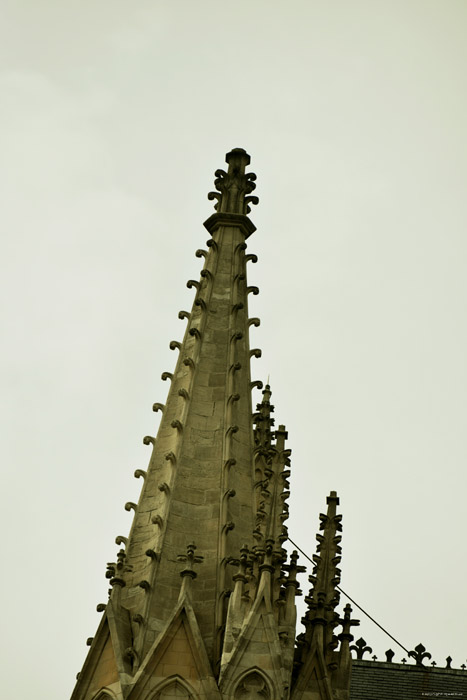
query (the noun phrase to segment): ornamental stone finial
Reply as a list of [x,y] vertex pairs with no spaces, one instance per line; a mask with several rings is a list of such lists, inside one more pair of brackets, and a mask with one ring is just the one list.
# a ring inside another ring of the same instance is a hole
[[253,173],[245,173],[245,168],[250,162],[250,157],[243,148],[236,148],[226,154],[226,161],[229,166],[227,172],[220,169],[215,172],[216,179],[214,183],[216,188],[217,192],[210,192],[207,197],[211,200],[216,199],[215,209],[219,213],[225,213],[247,215],[250,210],[249,204],[257,204],[259,200],[257,196],[247,196],[256,188],[255,181],[257,176]]
[[195,555],[196,547],[194,543],[187,544],[187,553],[182,555],[177,555],[177,561],[186,562],[186,566],[180,573],[180,575],[183,579],[185,577],[196,578],[197,574],[194,570],[194,564],[203,562],[204,557]]

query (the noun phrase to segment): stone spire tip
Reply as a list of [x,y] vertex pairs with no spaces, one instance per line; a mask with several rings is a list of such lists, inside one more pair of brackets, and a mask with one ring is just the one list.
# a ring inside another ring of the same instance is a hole
[[[216,201],[214,208],[218,214],[226,214],[245,217],[250,211],[250,205],[256,205],[259,201],[257,196],[251,195],[256,187],[255,181],[257,176],[253,173],[246,173],[245,171],[251,160],[249,155],[243,148],[235,148],[225,155],[228,166],[228,173],[220,169],[216,170],[214,183],[216,190],[208,193],[208,199]],[[252,233],[254,228],[250,221],[247,227],[246,235]],[[210,231],[209,224],[213,222],[209,218],[205,225]]]
[[245,171],[245,167],[250,164],[251,160],[250,156],[245,149],[241,148],[234,148],[226,154],[225,159],[229,165],[229,169],[240,166],[241,172],[244,173]]

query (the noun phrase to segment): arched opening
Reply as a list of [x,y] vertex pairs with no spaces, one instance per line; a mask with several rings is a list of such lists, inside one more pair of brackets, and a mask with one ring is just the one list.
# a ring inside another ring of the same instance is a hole
[[151,700],[195,700],[195,693],[193,689],[184,679],[179,676],[174,676],[165,680],[156,690]]
[[100,689],[97,693],[93,698],[92,700],[115,700],[116,695],[107,689]]
[[234,700],[270,700],[271,694],[270,683],[263,673],[260,672],[259,669],[252,669],[242,676],[237,683],[234,693]]

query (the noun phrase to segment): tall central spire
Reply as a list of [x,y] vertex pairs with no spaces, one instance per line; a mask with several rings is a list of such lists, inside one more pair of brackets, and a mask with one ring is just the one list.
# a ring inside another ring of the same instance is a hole
[[180,566],[178,559],[193,538],[203,560],[198,580],[192,584],[203,590],[196,600],[195,610],[200,630],[212,663],[218,662],[220,645],[232,575],[229,559],[238,555],[241,545],[250,540],[255,518],[251,405],[250,356],[261,352],[249,349],[248,295],[257,293],[257,287],[248,287],[246,277],[247,262],[257,258],[246,255],[245,239],[256,229],[246,214],[250,204],[259,200],[248,195],[254,190],[256,175],[244,171],[251,158],[243,149],[235,149],[226,156],[229,171],[217,170],[215,184],[218,191],[209,194],[209,199],[216,199],[216,212],[204,223],[211,236],[206,250],[198,250],[196,255],[205,261],[199,280],[189,280],[187,286],[196,290],[191,313],[180,312],[180,317],[188,322],[182,342],[172,341],[170,345],[179,354],[174,373],[164,372],[162,378],[171,382],[165,405],[155,404],[154,409],[163,411],[157,438],[146,437],[144,441],[152,446],[152,454],[126,548],[127,576],[120,595],[121,602],[139,622],[135,658],[141,659],[161,631],[178,599],[180,588]]
[[[247,284],[247,263],[257,261],[255,254],[246,254],[246,240],[256,229],[247,214],[258,199],[253,194],[256,176],[245,171],[251,158],[239,147],[227,154],[228,171],[216,170],[215,191],[208,194],[216,209],[204,224],[210,234],[206,249],[195,251],[204,264],[198,280],[188,280],[187,286],[196,291],[191,312],[180,310],[179,317],[187,325],[182,340],[170,340],[170,348],[178,354],[174,371],[161,373],[169,388],[165,403],[154,403],[154,410],[162,413],[157,437],[147,436],[142,441],[152,449],[147,471],[137,469],[134,476],[143,480],[139,503],[127,502],[125,508],[134,514],[129,537],[117,536],[116,543],[122,547],[107,569],[111,590],[108,603],[97,606],[103,615],[71,700],[162,700],[203,698],[226,700],[331,700],[334,687],[342,700],[348,700],[350,621],[350,610],[341,621],[335,611],[340,516],[336,515],[337,496],[331,492],[317,563],[315,591],[310,594],[305,633],[295,654],[296,596],[300,594],[297,576],[303,570],[294,551],[287,562],[286,551],[290,464],[290,450],[286,448],[287,432],[283,424],[274,429],[272,393],[268,383],[253,415],[250,389],[263,384],[250,381],[250,358],[261,356],[261,350],[249,346],[249,326],[259,326],[259,320],[248,316],[248,297],[259,290]],[[340,654],[334,651],[337,642],[332,632],[337,624],[343,625]]]

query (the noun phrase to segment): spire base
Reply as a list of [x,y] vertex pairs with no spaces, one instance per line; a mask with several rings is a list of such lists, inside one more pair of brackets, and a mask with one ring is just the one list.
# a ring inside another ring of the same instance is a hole
[[233,226],[239,228],[245,237],[246,240],[256,229],[256,227],[249,218],[249,217],[243,214],[216,212],[209,217],[204,223],[205,227],[212,236],[220,226]]

